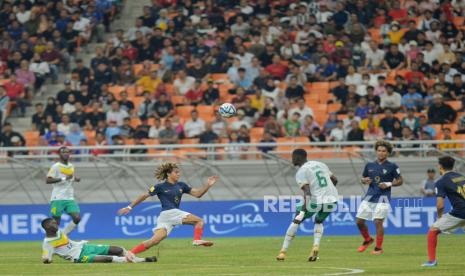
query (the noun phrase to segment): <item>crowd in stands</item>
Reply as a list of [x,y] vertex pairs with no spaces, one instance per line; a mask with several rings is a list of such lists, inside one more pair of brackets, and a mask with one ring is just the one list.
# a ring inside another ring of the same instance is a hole
[[[384,1],[350,0],[333,1],[259,0],[254,1],[238,0],[199,1],[153,0],[151,6],[145,6],[133,26],[123,30],[116,30],[95,53],[89,64],[76,57],[78,49],[93,39],[100,40],[108,29],[118,3],[114,1],[38,1],[19,0],[3,3],[0,18],[2,39],[0,45],[0,73],[4,75],[4,82],[0,89],[0,109],[3,120],[8,114],[5,101],[14,102],[21,115],[35,93],[39,93],[45,80],[57,81],[59,72],[69,72],[70,76],[63,84],[63,90],[43,104],[37,104],[32,120],[32,130],[26,139],[5,123],[1,140],[2,146],[14,146],[12,135],[19,137],[16,143],[30,145],[117,145],[132,144],[231,143],[225,150],[240,150],[240,143],[254,142],[325,141],[370,141],[382,138],[401,141],[463,138],[460,134],[465,134],[465,40],[464,31],[465,1],[459,0],[390,0]],[[226,120],[214,112],[221,102],[232,102],[238,110],[236,118]],[[444,149],[459,147],[452,142],[440,146]],[[269,152],[277,147],[258,147],[260,151]]]

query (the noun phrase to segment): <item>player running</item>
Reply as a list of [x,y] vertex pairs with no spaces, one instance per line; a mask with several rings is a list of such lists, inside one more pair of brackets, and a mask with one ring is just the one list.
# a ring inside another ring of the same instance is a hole
[[296,211],[296,215],[293,221],[288,228],[284,240],[282,248],[276,259],[279,261],[285,260],[287,250],[298,229],[300,223],[306,219],[311,217],[316,214],[314,228],[314,242],[311,254],[307,261],[316,261],[318,258],[319,245],[323,234],[323,221],[336,209],[338,198],[338,193],[336,187],[337,179],[332,173],[326,164],[316,161],[308,161],[306,151],[302,149],[295,149],[292,154],[292,163],[300,168],[296,174],[296,181],[299,186],[304,192],[304,201],[302,205],[297,207]]
[[387,160],[388,155],[392,153],[393,147],[389,142],[381,140],[376,142],[374,147],[376,152],[377,157],[376,161],[367,163],[364,169],[361,183],[369,186],[368,190],[358,209],[357,216],[357,225],[364,240],[363,244],[358,248],[358,252],[364,252],[374,241],[370,235],[365,220],[374,221],[376,228],[376,248],[370,252],[373,254],[378,255],[383,253],[382,246],[384,235],[383,221],[387,216],[390,211],[391,187],[402,185],[403,181],[399,167],[394,163]]
[[218,180],[218,176],[212,176],[208,178],[206,185],[199,189],[193,188],[183,182],[179,182],[180,172],[178,165],[175,163],[164,163],[157,168],[155,172],[155,177],[162,182],[151,187],[148,192],[142,195],[126,207],[119,210],[118,215],[126,215],[136,206],[151,196],[158,196],[162,206],[162,210],[157,219],[157,226],[153,229],[154,233],[151,239],[145,241],[130,250],[132,253],[137,254],[146,250],[158,244],[169,235],[175,225],[185,224],[194,225],[194,235],[193,246],[212,246],[213,242],[209,241],[205,241],[201,239],[203,232],[204,220],[194,215],[179,209],[181,198],[184,193],[189,194],[198,198],[202,197]]
[[[438,235],[442,232],[452,232],[457,229],[465,227],[465,176],[459,173],[452,171],[455,163],[455,159],[449,156],[439,157],[438,163],[439,171],[442,177],[436,181],[435,185],[437,200],[437,207],[438,219],[430,228],[427,236],[428,240],[428,253],[429,261],[423,264],[422,266],[429,267],[437,266],[436,251]],[[448,213],[443,216],[444,206],[444,198],[447,197],[451,203],[453,209]]]
[[43,243],[42,259],[44,264],[48,264],[52,263],[52,256],[55,254],[67,260],[70,260],[76,263],[107,263],[111,262],[115,263],[138,262],[157,262],[157,257],[140,258],[122,248],[117,246],[88,244],[87,241],[82,241],[78,242],[71,240],[67,237],[67,232],[59,230],[57,221],[52,218],[45,218],[41,224],[46,233]]
[[65,232],[68,233],[75,229],[80,220],[80,210],[78,205],[74,199],[74,195],[73,182],[80,182],[80,178],[75,175],[74,165],[69,162],[71,152],[69,148],[65,147],[60,147],[58,151],[59,159],[50,169],[47,175],[46,184],[52,184],[53,188],[51,198],[51,214],[59,226],[61,218],[64,211],[71,216],[72,220],[65,228]]

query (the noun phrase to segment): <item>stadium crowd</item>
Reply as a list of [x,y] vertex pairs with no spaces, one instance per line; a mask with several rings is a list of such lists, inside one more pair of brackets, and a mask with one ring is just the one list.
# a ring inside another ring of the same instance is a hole
[[[78,58],[80,48],[95,39],[99,42],[110,29],[110,24],[121,3],[109,0],[55,1],[3,1],[0,12],[0,73],[3,77],[0,93],[0,114],[3,122],[1,146],[36,145],[121,145],[128,144],[231,143],[230,151],[241,147],[236,144],[247,142],[311,141],[370,141],[382,138],[402,141],[439,139],[452,140],[465,133],[465,47],[464,24],[465,0],[443,1],[424,0],[384,1],[350,0],[343,1],[243,0],[194,1],[153,0],[151,6],[145,6],[140,17],[135,19],[134,26],[124,30],[115,30],[102,46],[97,48],[89,65]],[[56,82],[60,72],[69,73],[62,90],[44,104],[36,104],[32,122],[32,130],[23,135],[14,131],[8,120],[11,107],[16,107],[17,115],[22,116],[34,95],[41,92],[46,81]],[[225,119],[215,113],[218,104],[231,101],[238,109],[236,118]],[[460,146],[452,141],[439,147],[446,149]],[[258,147],[266,153],[276,147]]]

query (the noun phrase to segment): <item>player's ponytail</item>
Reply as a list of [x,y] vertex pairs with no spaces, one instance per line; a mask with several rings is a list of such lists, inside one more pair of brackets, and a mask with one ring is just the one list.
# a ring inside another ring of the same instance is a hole
[[164,163],[157,167],[155,171],[155,176],[157,180],[163,181],[167,179],[169,174],[175,169],[179,169],[178,164],[174,163]]

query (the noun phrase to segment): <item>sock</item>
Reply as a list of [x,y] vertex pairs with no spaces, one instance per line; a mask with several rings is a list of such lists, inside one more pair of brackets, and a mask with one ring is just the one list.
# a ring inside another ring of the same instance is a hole
[[142,243],[136,246],[132,249],[130,251],[135,254],[137,254],[145,251],[146,249],[144,244]]
[[64,232],[66,234],[68,234],[76,228],[77,224],[76,224],[72,221],[65,227]]
[[297,231],[299,225],[295,223],[291,223],[287,230],[285,238],[283,243],[282,250],[283,251],[287,251],[288,247],[289,247],[290,243],[295,236],[295,234]]
[[364,241],[369,241],[371,238],[370,233],[369,235],[368,228],[366,227],[361,229],[360,228],[360,232],[364,239]]
[[112,256],[112,262],[115,263],[126,263],[127,261],[126,257]]
[[382,247],[383,240],[384,238],[384,234],[382,235],[377,235],[376,238],[376,248],[381,249]]
[[314,228],[314,246],[319,246],[321,238],[323,235],[324,228],[322,223],[315,223]]
[[134,260],[135,263],[138,263],[145,262],[145,258],[135,257]]
[[431,229],[428,233],[427,237],[428,243],[428,253],[429,261],[435,261],[436,259],[436,253],[437,241],[437,237],[439,233],[439,231],[431,231]]
[[195,227],[194,230],[194,240],[201,240],[203,233],[203,227]]

